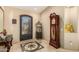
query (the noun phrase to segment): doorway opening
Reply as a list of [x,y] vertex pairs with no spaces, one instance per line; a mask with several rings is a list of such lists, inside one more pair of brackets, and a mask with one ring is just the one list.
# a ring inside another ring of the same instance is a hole
[[20,41],[31,39],[32,39],[32,35],[33,37],[32,32],[32,18],[33,20],[32,16],[26,15],[20,15]]

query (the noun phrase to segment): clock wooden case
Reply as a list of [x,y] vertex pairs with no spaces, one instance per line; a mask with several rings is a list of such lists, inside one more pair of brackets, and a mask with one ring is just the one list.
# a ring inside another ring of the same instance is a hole
[[56,13],[51,13],[50,16],[50,43],[49,44],[54,47],[57,48],[61,47],[60,46],[60,31],[59,24],[60,26],[59,21],[59,15],[56,15]]

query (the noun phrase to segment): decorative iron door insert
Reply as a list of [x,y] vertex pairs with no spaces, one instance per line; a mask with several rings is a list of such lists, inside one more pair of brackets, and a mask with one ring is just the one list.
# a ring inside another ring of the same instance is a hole
[[20,18],[20,39],[21,41],[24,40],[32,39],[32,17],[28,15],[21,15]]

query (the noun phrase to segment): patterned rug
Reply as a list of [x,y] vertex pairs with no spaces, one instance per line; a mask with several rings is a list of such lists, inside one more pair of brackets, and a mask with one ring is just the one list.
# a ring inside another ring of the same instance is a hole
[[22,51],[25,52],[33,52],[44,48],[41,44],[36,41],[32,42],[30,42],[21,44]]

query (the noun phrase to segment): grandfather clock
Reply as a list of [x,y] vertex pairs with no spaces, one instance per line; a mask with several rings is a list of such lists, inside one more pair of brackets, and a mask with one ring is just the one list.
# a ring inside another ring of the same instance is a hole
[[50,43],[49,44],[54,47],[57,48],[61,47],[60,46],[60,31],[59,24],[60,26],[59,21],[59,15],[56,15],[56,13],[51,13],[50,16]]

